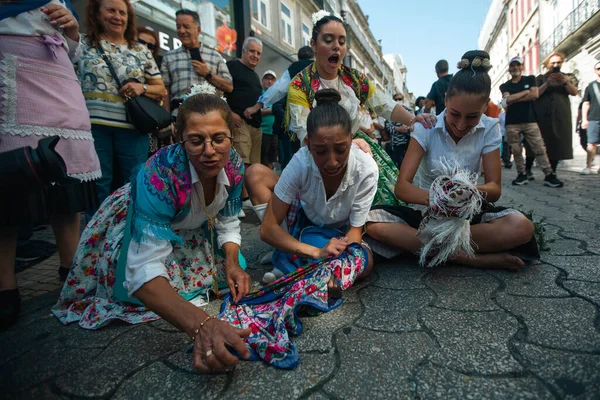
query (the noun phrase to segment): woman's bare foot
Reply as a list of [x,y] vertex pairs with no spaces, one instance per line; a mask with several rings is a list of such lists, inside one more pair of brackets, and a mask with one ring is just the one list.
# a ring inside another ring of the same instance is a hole
[[334,299],[341,298],[343,297],[343,293],[342,289],[338,286],[337,279],[332,275],[328,283],[328,288],[329,298]]
[[518,273],[525,263],[519,258],[508,253],[489,253],[487,254],[478,254],[474,257],[468,257],[461,255],[454,258],[451,262],[457,264],[473,268],[490,269],[503,269]]

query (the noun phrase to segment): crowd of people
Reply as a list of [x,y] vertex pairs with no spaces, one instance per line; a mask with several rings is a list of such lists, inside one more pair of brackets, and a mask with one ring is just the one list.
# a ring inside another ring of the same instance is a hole
[[[468,267],[518,270],[529,260],[539,258],[533,225],[520,211],[491,205],[501,197],[501,130],[498,119],[486,116],[491,89],[489,55],[483,51],[469,51],[460,58],[457,74],[449,75],[447,61],[435,65],[439,78],[426,98],[418,98],[417,109],[404,106],[402,94],[391,96],[379,92],[365,74],[344,65],[347,34],[342,18],[324,10],[315,14],[310,46],[299,49],[298,58],[279,78],[271,69],[259,77],[255,70],[261,60],[262,42],[251,35],[244,41],[240,58],[226,62],[217,51],[199,42],[200,18],[195,11],[181,10],[176,13],[177,33],[183,46],[158,57],[156,36],[150,29],[136,29],[133,8],[128,0],[90,0],[87,12],[87,34],[81,34],[69,2],[43,0],[0,10],[0,67],[0,88],[12,86],[11,99],[0,110],[0,152],[36,145],[42,136],[60,136],[58,151],[75,183],[14,191],[14,196],[3,196],[0,234],[0,317],[3,328],[17,321],[20,301],[14,269],[17,226],[50,219],[56,234],[64,286],[52,313],[64,324],[76,322],[83,328],[98,329],[117,319],[134,324],[162,318],[189,335],[194,345],[194,366],[204,372],[224,370],[253,355],[279,363],[294,352],[285,333],[269,336],[266,332],[298,326],[296,307],[308,304],[326,312],[354,281],[370,275],[378,256],[388,257],[419,252],[424,244],[418,229],[431,215],[430,187],[437,177],[435,163],[444,158],[456,160],[460,168],[477,174],[483,168],[485,178],[472,195],[481,196],[485,207],[471,220],[475,257],[456,252],[448,261]],[[539,82],[519,77],[523,61],[511,61],[512,80],[503,85],[507,109],[506,134],[520,172],[517,181],[528,179],[520,148],[522,133],[552,186],[556,188],[555,161],[567,158],[565,154],[545,152],[538,128],[530,120],[534,96],[571,91],[573,82],[554,72]],[[260,238],[274,248],[267,288],[253,293],[241,247],[240,215],[246,202],[261,220]],[[165,107],[175,120],[169,146],[148,132],[139,132],[127,108],[128,101],[143,96]],[[189,300],[211,293],[228,296],[222,319],[210,315]],[[582,106],[590,144],[594,140],[597,102]],[[88,224],[80,237],[79,214],[88,212]],[[521,105],[522,109],[521,120],[510,113]],[[280,176],[274,170],[274,162],[281,164]],[[60,94],[48,81],[60,83]]]

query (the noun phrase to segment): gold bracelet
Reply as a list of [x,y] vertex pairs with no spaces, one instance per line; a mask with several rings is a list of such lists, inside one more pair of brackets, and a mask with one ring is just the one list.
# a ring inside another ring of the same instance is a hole
[[195,343],[195,339],[199,333],[200,329],[211,319],[215,319],[218,317],[214,316],[210,316],[210,315],[204,319],[200,324],[198,328],[195,329],[193,335],[191,336],[190,337],[193,343],[194,341]]
[[412,117],[408,125],[408,126],[412,126],[414,123],[417,117],[416,115]]

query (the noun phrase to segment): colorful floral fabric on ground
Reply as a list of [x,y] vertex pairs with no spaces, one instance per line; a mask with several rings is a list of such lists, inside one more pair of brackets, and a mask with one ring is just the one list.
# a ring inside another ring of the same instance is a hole
[[[117,264],[123,243],[123,239],[130,196],[130,185],[126,185],[118,190],[105,201],[83,232],[73,264],[57,303],[51,311],[64,324],[79,321],[80,326],[87,329],[99,329],[113,320],[119,320],[134,324],[155,320],[161,318],[145,307],[115,300],[114,291]],[[212,279],[210,262],[211,252],[210,240],[204,228],[197,230],[181,230],[173,232],[182,239],[182,245],[174,244],[172,253],[165,261],[171,284],[176,291],[182,295],[198,291],[203,288],[212,287]],[[215,251],[217,275],[220,287],[226,286],[224,273],[225,261],[220,252]]]
[[244,340],[251,352],[251,360],[263,360],[269,364],[279,368],[292,369],[296,367],[299,361],[299,354],[289,335],[299,335],[304,330],[298,314],[305,308],[326,312],[334,309],[342,304],[341,298],[334,301],[329,299],[327,286],[332,274],[336,278],[339,285],[343,290],[349,288],[368,265],[368,257],[365,249],[359,243],[351,243],[343,254],[336,258],[321,260],[298,269],[271,284],[252,293],[240,301],[237,305],[232,303],[230,294],[225,297],[220,318],[239,328],[251,328],[252,334]]

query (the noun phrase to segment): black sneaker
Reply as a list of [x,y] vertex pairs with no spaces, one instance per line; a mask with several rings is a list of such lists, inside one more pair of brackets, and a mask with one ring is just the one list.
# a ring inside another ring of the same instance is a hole
[[535,178],[532,172],[530,171],[532,170],[528,170],[527,172],[526,170],[526,176],[529,181],[534,181],[535,179]]
[[556,174],[555,173],[551,173],[545,177],[544,184],[546,186],[554,188],[559,188],[564,186],[563,182],[557,178]]
[[526,175],[527,174],[519,174],[516,179],[512,181],[512,184],[515,185],[519,185],[519,186],[528,184],[528,179]]

